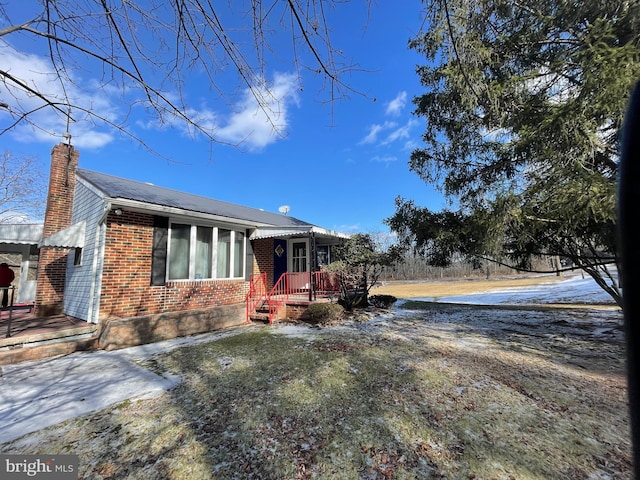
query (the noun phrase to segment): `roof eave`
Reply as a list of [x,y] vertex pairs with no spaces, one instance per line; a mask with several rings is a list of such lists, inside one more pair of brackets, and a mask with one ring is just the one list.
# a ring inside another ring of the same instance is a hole
[[183,216],[205,220],[236,224],[244,226],[248,228],[254,228],[268,226],[272,226],[269,224],[259,223],[236,218],[222,216],[208,213],[189,210],[162,205],[148,203],[134,200],[115,197],[111,197],[104,200],[110,203],[112,209],[119,207],[126,210],[143,213],[156,213],[168,216]]

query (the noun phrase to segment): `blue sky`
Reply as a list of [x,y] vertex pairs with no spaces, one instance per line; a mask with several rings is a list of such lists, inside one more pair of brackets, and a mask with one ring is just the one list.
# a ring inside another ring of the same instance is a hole
[[[200,137],[189,136],[181,126],[160,126],[138,109],[130,110],[116,91],[91,89],[99,74],[87,68],[77,73],[74,95],[118,122],[128,114],[127,123],[132,131],[166,158],[149,153],[139,144],[104,126],[79,122],[71,126],[72,143],[80,152],[80,167],[274,212],[282,205],[290,205],[290,215],[323,227],[348,232],[382,233],[388,230],[382,220],[394,213],[394,198],[399,195],[413,200],[419,205],[439,210],[446,206],[442,196],[408,170],[410,151],[420,145],[425,120],[413,115],[412,98],[422,91],[415,69],[423,60],[407,47],[408,40],[418,32],[422,21],[420,1],[382,2],[373,5],[368,17],[363,1],[353,0],[350,4],[336,8],[332,37],[334,44],[343,50],[347,60],[358,68],[344,78],[357,92],[329,103],[318,74],[302,71],[299,84],[292,65],[284,61],[267,63],[265,72],[280,100],[278,122],[282,135],[274,135],[269,125],[261,118],[247,93],[231,83],[228,88],[237,92],[232,102],[223,100],[207,85],[195,78],[189,85],[188,99],[201,116],[215,126],[218,138],[230,143],[244,140],[239,148],[222,144],[211,144]],[[47,68],[41,47],[26,36],[4,37],[10,45],[0,43],[0,62],[33,81]],[[0,137],[2,148],[15,154],[35,156],[46,173],[51,148],[63,139],[23,125]],[[27,0],[14,12],[8,11],[14,22],[26,20]],[[65,128],[63,122],[42,116],[51,130],[62,133]],[[0,110],[0,127],[5,128],[10,116]],[[0,87],[0,101],[7,93]]]

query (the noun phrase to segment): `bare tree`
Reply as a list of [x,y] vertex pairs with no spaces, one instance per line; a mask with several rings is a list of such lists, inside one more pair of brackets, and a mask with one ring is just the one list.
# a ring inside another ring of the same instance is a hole
[[[53,112],[68,124],[81,120],[107,125],[143,144],[143,139],[135,135],[124,120],[100,109],[100,105],[79,101],[73,93],[83,73],[101,71],[103,76],[91,89],[112,92],[119,89],[130,108],[144,107],[158,125],[173,125],[180,122],[194,134],[203,136],[211,142],[221,143],[210,118],[200,116],[194,99],[187,96],[190,79],[195,76],[208,82],[211,94],[223,102],[233,93],[222,88],[232,73],[237,88],[247,89],[277,131],[278,99],[264,71],[271,60],[284,61],[296,71],[299,81],[304,70],[324,78],[327,102],[356,91],[343,81],[344,73],[353,71],[355,67],[345,61],[344,53],[332,45],[330,16],[346,4],[338,0],[276,0],[267,3],[257,0],[242,2],[212,2],[205,0],[149,0],[140,2],[103,0],[43,0],[37,4],[41,11],[29,18],[16,18],[33,9],[32,3],[15,13],[0,5],[0,52],[18,52],[12,39],[30,42],[48,53],[49,70],[55,86],[38,84],[14,71],[5,61],[0,66],[0,111],[8,112],[10,120],[0,127],[0,136],[25,122],[51,133],[51,126],[38,121],[38,114],[44,110]],[[290,42],[282,43],[282,32],[290,34]]]
[[41,173],[41,169],[36,166],[34,158],[26,156],[15,156],[7,151],[0,156],[0,223],[24,223],[37,221],[43,217],[46,194],[46,180]]
[[369,293],[372,287],[376,285],[384,267],[392,265],[400,259],[400,251],[396,245],[388,245],[381,247],[379,239],[375,239],[371,234],[356,233],[340,245],[335,247],[333,251],[337,260],[327,266],[327,271],[339,274],[340,294],[339,303],[349,311],[356,307],[368,306]]

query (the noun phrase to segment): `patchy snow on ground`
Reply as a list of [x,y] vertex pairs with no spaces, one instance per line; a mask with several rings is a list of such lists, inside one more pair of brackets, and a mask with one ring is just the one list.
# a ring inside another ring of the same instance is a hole
[[511,304],[509,305],[566,303],[581,304],[613,304],[613,299],[590,277],[577,275],[565,280],[521,287],[506,288],[498,291],[482,292],[462,296],[432,297],[415,298],[414,300],[433,301],[444,303],[464,303],[482,305],[496,305]]
[[[135,364],[134,360],[143,360],[173,349],[216,340],[253,329],[268,328],[275,333],[298,336],[309,336],[332,329],[364,330],[375,335],[389,335],[410,339],[418,335],[449,335],[456,332],[473,333],[473,348],[493,342],[512,342],[527,345],[527,336],[539,336],[542,343],[552,349],[572,339],[600,336],[619,342],[623,340],[622,313],[618,310],[569,309],[554,313],[531,310],[470,309],[464,306],[417,310],[403,309],[401,300],[394,308],[360,313],[358,319],[344,324],[323,328],[300,325],[276,324],[270,326],[250,325],[207,334],[181,338],[110,352],[80,352],[63,357],[0,367],[0,443],[77,416],[96,411],[129,398],[146,398],[160,394],[175,385],[180,379],[160,376]],[[607,296],[592,280],[576,277],[563,281],[530,287],[506,289],[502,291],[454,297],[420,299],[431,301],[491,305],[517,304],[603,302]],[[607,352],[593,352],[601,356]]]
[[147,359],[172,349],[213,341],[247,331],[248,326],[181,338],[112,351],[80,352],[65,356],[4,366],[0,367],[0,444],[20,436],[75,417],[99,410],[113,404],[129,399],[151,398],[160,395],[177,384],[181,379],[165,375],[161,376],[137,365],[134,361]]

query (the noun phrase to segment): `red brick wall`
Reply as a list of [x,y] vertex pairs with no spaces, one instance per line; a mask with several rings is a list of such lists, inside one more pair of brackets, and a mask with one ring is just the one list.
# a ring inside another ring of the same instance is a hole
[[272,289],[274,282],[273,276],[274,264],[274,245],[273,239],[269,238],[267,239],[259,239],[253,241],[254,263],[253,271],[254,275],[266,272],[267,274],[267,288]]
[[100,318],[131,317],[175,311],[193,310],[217,306],[244,303],[249,284],[244,279],[232,280],[224,280],[172,281],[163,286],[150,286],[153,231],[153,215],[131,212],[125,210],[122,215],[108,214],[100,307]]
[[[71,222],[73,198],[79,153],[71,146],[61,143],[52,148],[49,187],[43,232],[43,238],[70,226]],[[36,315],[41,316],[57,315],[63,313],[63,301],[67,262],[68,250],[55,247],[43,247],[40,251],[38,267],[35,308]]]

